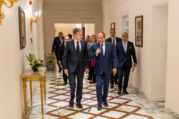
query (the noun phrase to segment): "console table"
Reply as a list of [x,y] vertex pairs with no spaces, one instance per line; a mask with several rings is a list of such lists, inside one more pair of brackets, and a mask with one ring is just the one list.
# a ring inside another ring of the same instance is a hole
[[[40,81],[40,85],[41,97],[41,106],[42,114],[42,118],[44,118],[44,112],[43,107],[44,109],[43,101],[45,101],[45,105],[46,103],[46,68],[44,67],[40,67],[42,68],[39,68],[37,72],[35,72],[31,69],[24,70],[26,71],[21,75],[23,83],[24,100],[25,110],[25,118],[27,119],[27,95],[26,86],[26,82],[30,82],[30,90],[31,102],[31,106],[32,104],[32,81]],[[43,98],[43,92],[44,94],[44,100]]]

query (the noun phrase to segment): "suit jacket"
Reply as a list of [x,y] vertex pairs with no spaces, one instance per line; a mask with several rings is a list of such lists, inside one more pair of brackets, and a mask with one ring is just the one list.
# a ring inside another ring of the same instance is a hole
[[133,57],[134,63],[137,63],[137,58],[136,57],[135,50],[134,46],[132,42],[126,41],[128,42],[127,45],[127,52],[125,53],[123,46],[122,40],[121,42],[117,43],[116,48],[118,60],[118,68],[121,68],[124,64],[126,59],[126,64],[128,68],[131,68],[132,66],[132,62],[131,55]]
[[72,40],[71,40],[66,43],[66,47],[64,52],[63,61],[63,65],[64,69],[68,69],[70,73],[71,72],[75,72],[75,71],[77,68],[78,62],[79,64],[79,66],[80,72],[84,73],[86,67],[87,70],[89,61],[88,57],[87,44],[88,43],[82,40],[81,41],[81,50],[79,56],[77,54],[74,43],[74,39]]
[[95,59],[95,68],[94,66],[95,73],[96,75],[100,75],[104,72],[106,74],[110,74],[112,70],[112,66],[111,61],[112,59],[114,63],[113,64],[113,68],[117,69],[117,57],[116,50],[113,44],[108,42],[105,42],[105,56],[102,55],[102,52],[97,55],[99,56],[96,56],[96,51],[100,46],[100,45],[97,41],[97,43],[92,44],[90,54],[90,58],[91,60]]
[[[116,38],[116,46],[118,42],[122,41],[121,38],[117,37]],[[109,38],[105,40],[108,42],[111,42],[112,44],[112,40],[110,36]]]
[[66,46],[65,48],[64,41],[61,47],[61,49],[58,54],[60,55],[58,55],[59,59],[58,57],[59,61],[63,62],[61,61],[63,61],[63,57],[64,53]]
[[52,48],[52,52],[55,52],[57,59],[57,61],[60,61],[59,56],[59,52],[61,51],[63,43],[62,44],[59,38],[60,37],[55,37],[53,43]]

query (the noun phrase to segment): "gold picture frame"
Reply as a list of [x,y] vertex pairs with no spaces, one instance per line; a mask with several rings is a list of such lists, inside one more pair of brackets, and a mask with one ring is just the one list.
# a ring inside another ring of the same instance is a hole
[[20,42],[20,49],[21,49],[25,48],[26,44],[26,29],[25,18],[25,14],[24,10],[20,7],[18,8],[19,16],[19,28]]
[[115,31],[115,23],[111,23],[111,29],[114,29]]
[[135,17],[135,45],[139,47],[143,47],[143,16],[139,16]]

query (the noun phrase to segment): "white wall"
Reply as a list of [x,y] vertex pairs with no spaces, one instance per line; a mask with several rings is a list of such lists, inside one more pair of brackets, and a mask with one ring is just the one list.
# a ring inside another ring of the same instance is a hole
[[[168,29],[167,54],[167,70],[166,75],[167,73],[166,84],[166,107],[171,109],[179,114],[179,94],[177,89],[179,82],[178,78],[179,72],[178,68],[179,64],[179,57],[177,51],[179,51],[178,46],[179,38],[178,34],[179,28],[179,17],[177,13],[179,1],[177,0],[111,0],[102,0],[103,10],[103,20],[104,18],[103,25],[104,31],[108,38],[110,35],[109,30],[112,22],[115,22],[116,26],[116,35],[121,37],[122,30],[121,26],[122,26],[121,18],[124,14],[129,13],[129,30],[130,28],[129,37],[130,41],[135,42],[135,17],[138,16],[143,15],[144,19],[143,44],[143,48],[135,47],[138,61],[138,65],[134,72],[130,74],[130,84],[142,91],[149,99],[153,100],[157,96],[155,95],[160,95],[163,90],[161,90],[161,87],[164,88],[165,83],[163,83],[157,87],[155,83],[159,84],[155,76],[155,72],[152,72],[152,69],[157,69],[157,66],[153,61],[157,55],[153,54],[153,49],[152,32],[154,30],[152,26],[153,14],[153,6],[160,5],[160,4],[168,2],[169,6],[168,8],[169,14],[169,19],[168,23],[169,29]],[[159,88],[159,92],[155,91]],[[163,98],[165,96],[162,94]],[[163,35],[166,37],[167,35]],[[166,22],[168,21],[163,21]]]
[[85,24],[85,39],[88,34],[90,36],[95,35],[95,24]]
[[[13,8],[8,8],[4,6],[2,7],[2,11],[5,15],[5,17],[3,20],[3,25],[0,26],[0,68],[0,100],[0,118],[5,119],[21,119],[22,117],[22,113],[24,108],[22,84],[21,75],[25,69],[29,68],[29,64],[26,60],[25,54],[26,56],[30,53],[38,53],[37,48],[36,50],[33,42],[31,45],[30,38],[38,37],[30,33],[30,12],[36,9],[38,9],[38,7],[33,6],[32,9],[29,6],[29,0],[22,0],[17,3],[15,3]],[[20,50],[19,31],[18,10],[19,5],[20,6],[24,9],[26,16],[26,45],[25,49]],[[34,0],[34,4],[35,4],[39,5],[38,1]],[[29,100],[29,92],[28,92],[27,91],[28,97]],[[29,91],[29,86],[30,85],[27,86],[28,90]],[[33,88],[35,85],[34,83]]]
[[44,41],[45,53],[51,53],[53,40],[54,40],[54,35],[55,31],[54,24],[57,23],[82,23],[80,24],[89,23],[93,23],[96,25],[95,28],[95,33],[102,31],[103,27],[103,22],[102,9],[101,2],[100,4],[99,0],[84,0],[86,1],[78,0],[74,0],[76,1],[70,0],[65,0],[53,1],[45,0],[43,8],[44,10],[44,18],[43,16],[44,22]]
[[153,14],[152,21],[152,48],[151,55],[152,59],[151,64],[151,90],[150,99],[153,101],[165,101],[166,85],[166,74],[167,56],[167,48],[168,30],[168,4],[161,4],[163,5],[158,5],[153,7],[152,16]]
[[179,94],[178,90],[179,84],[179,68],[178,70],[179,62],[179,52],[178,54],[179,48],[178,46],[179,42],[179,37],[178,33],[179,29],[179,15],[177,11],[179,10],[178,3],[179,5],[179,1],[177,0],[169,0],[169,14],[168,31],[168,38],[167,47],[168,45],[167,52],[167,74],[166,91],[166,107],[170,109],[171,109],[179,114]]

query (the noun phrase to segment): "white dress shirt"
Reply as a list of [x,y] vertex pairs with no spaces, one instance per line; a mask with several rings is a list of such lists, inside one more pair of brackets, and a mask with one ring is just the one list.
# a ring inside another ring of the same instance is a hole
[[[126,51],[127,53],[127,48],[128,42],[126,40],[125,44],[126,42]],[[123,45],[123,49],[124,47],[124,42],[122,40]],[[125,49],[124,50],[125,52]]]
[[[103,44],[103,56],[105,56],[105,41]],[[100,43],[100,47],[101,49],[101,45]],[[98,55],[99,54],[95,55],[98,56]]]
[[59,38],[61,42],[62,45],[63,43],[63,39],[59,37]]
[[[115,45],[116,47],[116,37],[114,37]],[[113,43],[113,37],[111,37],[112,41],[112,45]]]
[[[105,41],[103,44],[103,56],[105,56]],[[100,46],[101,48],[101,43]]]
[[74,39],[75,50],[76,48],[77,50],[77,41],[79,45],[79,51],[81,51],[81,41],[78,41]]

